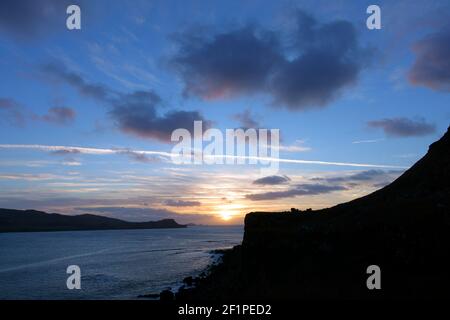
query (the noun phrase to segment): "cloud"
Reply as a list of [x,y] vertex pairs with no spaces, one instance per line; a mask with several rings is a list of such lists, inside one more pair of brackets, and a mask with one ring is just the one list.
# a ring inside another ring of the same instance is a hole
[[[255,93],[270,94],[273,106],[283,106],[293,110],[322,107],[337,98],[343,89],[356,83],[359,74],[371,59],[371,55],[358,44],[355,28],[348,21],[339,21],[323,24],[301,11],[297,11],[296,29],[291,31],[286,35],[248,26],[226,32],[210,35],[181,35],[176,37],[179,48],[178,52],[171,58],[171,64],[181,77],[185,86],[184,91],[187,96],[192,95],[207,99],[217,99]],[[285,38],[290,39],[289,43],[282,42]]]
[[67,148],[69,149],[61,149],[53,151],[51,151],[51,154],[56,155],[67,156],[65,155],[80,154],[81,152],[81,151],[77,149],[73,149]]
[[69,124],[73,122],[76,116],[76,112],[72,109],[67,107],[53,107],[48,110],[48,113],[42,116],[42,120],[47,122],[64,125],[65,124]]
[[302,152],[306,152],[311,150],[311,147],[304,146],[305,141],[301,140],[297,140],[293,143],[295,144],[287,145],[280,145],[279,147],[279,151],[284,152],[293,153]]
[[247,109],[243,111],[244,112],[234,114],[232,117],[234,120],[238,121],[241,127],[245,129],[253,128],[256,129],[260,128],[261,126],[255,115],[252,114],[250,109]]
[[427,123],[423,118],[420,118],[413,120],[406,118],[385,118],[385,119],[370,121],[367,123],[369,127],[382,129],[387,136],[396,137],[403,137],[422,136],[434,133],[437,130],[434,124]]
[[274,34],[267,32],[258,32],[255,28],[247,26],[236,30],[205,37],[184,34],[178,35],[176,39],[180,48],[176,55],[171,60],[171,64],[184,80],[185,86],[184,92],[187,96],[192,95],[199,96],[206,99],[221,98],[238,95],[259,92],[265,85],[267,76],[275,65],[282,59],[279,53],[277,39]]
[[273,175],[271,176],[267,176],[253,181],[253,184],[262,185],[276,185],[288,183],[290,180],[290,178],[286,176],[281,176]]
[[403,172],[399,170],[390,170],[390,171],[371,169],[373,170],[367,170],[354,173],[348,175],[332,177],[326,177],[312,178],[311,181],[325,181],[330,183],[334,183],[338,182],[340,183],[345,182],[349,183],[354,182],[362,182],[367,181],[380,180],[380,179],[384,181],[388,180],[392,180]]
[[123,154],[132,157],[139,155],[145,156],[150,160],[154,157],[160,159],[170,159],[173,154],[166,152],[162,151],[142,150],[120,149],[114,148],[92,148],[69,146],[53,146],[34,144],[0,144],[0,149],[24,149],[37,150],[47,152],[49,152],[54,155],[62,155],[62,156],[74,154],[108,155],[117,154]]
[[109,88],[103,85],[90,83],[84,79],[81,75],[68,69],[63,63],[55,62],[51,62],[53,63],[48,63],[41,66],[40,69],[41,74],[45,76],[49,80],[55,82],[60,82],[65,83],[71,86],[77,90],[81,95],[102,101],[108,101],[109,96],[113,93]]
[[156,155],[152,155],[150,156],[138,151],[134,151],[130,149],[126,149],[122,150],[118,150],[117,153],[120,154],[126,155],[131,159],[137,162],[148,163],[153,163],[158,162],[162,160],[162,158]]
[[330,193],[336,191],[340,191],[347,190],[347,188],[343,186],[333,186],[318,184],[301,184],[290,189],[282,191],[275,191],[263,193],[253,194],[247,194],[245,197],[248,199],[255,201],[270,200],[274,200],[284,198],[289,198],[298,196],[309,195],[316,195]]
[[178,200],[168,200],[164,201],[164,204],[168,206],[179,207],[186,207],[195,206],[199,206],[202,204],[198,201],[194,201]]
[[164,142],[170,142],[171,135],[174,130],[179,128],[183,128],[193,132],[194,121],[202,121],[206,129],[210,126],[210,122],[203,118],[203,117],[198,111],[182,111],[172,110],[161,116],[157,114],[157,109],[161,102],[161,98],[152,91],[136,91],[130,94],[120,96],[117,100],[112,103],[112,109],[109,113],[120,130],[126,133],[139,137],[157,139]]
[[409,72],[408,78],[411,83],[417,85],[421,85],[438,91],[449,92],[450,90],[450,28],[448,28],[443,30],[430,34],[414,44],[413,49],[416,54],[416,60]]
[[32,174],[30,173],[0,173],[0,180],[15,180],[36,181],[40,181],[53,180],[57,178],[59,178],[59,176],[53,174],[47,173]]
[[316,107],[323,107],[335,99],[341,92],[345,88],[355,84],[360,72],[371,59],[371,53],[359,46],[355,28],[349,21],[336,21],[325,24],[321,24],[313,17],[299,10],[297,18],[297,29],[294,35],[293,47],[299,54],[293,59],[286,59],[275,73],[271,83],[271,90],[274,97],[274,104],[284,105],[293,110],[299,110]]
[[9,123],[19,126],[24,126],[26,122],[26,117],[25,112],[23,106],[13,99],[7,98],[0,98],[0,114],[2,119]]
[[352,141],[352,144],[360,144],[371,143],[375,143],[385,140],[383,139],[367,139],[365,140],[360,140]]
[[0,98],[0,112],[1,118],[14,125],[21,127],[25,126],[29,120],[40,121],[63,125],[72,123],[76,117],[76,113],[73,109],[66,107],[55,107],[49,108],[47,114],[41,116],[34,113],[13,99],[7,98]]
[[68,158],[61,162],[62,165],[69,166],[81,166],[82,164],[81,162],[76,160],[77,159],[70,158]]
[[24,40],[28,40],[61,28],[65,28],[66,12],[66,8],[72,2],[67,0],[2,0],[0,3],[0,31],[19,39]]

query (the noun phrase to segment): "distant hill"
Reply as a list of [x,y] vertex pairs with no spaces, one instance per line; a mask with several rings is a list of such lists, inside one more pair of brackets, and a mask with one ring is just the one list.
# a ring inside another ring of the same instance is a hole
[[174,219],[165,219],[157,221],[141,222],[129,222],[117,219],[89,214],[71,216],[54,213],[51,214],[39,211],[31,210],[22,210],[4,209],[0,208],[0,232],[26,232],[49,231],[64,231],[87,230],[131,229],[175,228],[183,228],[187,226],[178,224]]
[[[209,275],[201,279],[195,279],[197,288],[180,289],[177,296],[179,300],[200,299],[261,299],[362,298],[450,298],[450,266],[450,128],[441,139],[430,146],[427,154],[391,184],[366,196],[327,209],[271,213],[267,212],[256,212],[247,214],[245,220],[245,231],[243,243],[224,255],[223,263],[214,267]],[[367,277],[366,268],[371,265],[377,265],[381,268],[382,290],[368,290],[366,283]]]

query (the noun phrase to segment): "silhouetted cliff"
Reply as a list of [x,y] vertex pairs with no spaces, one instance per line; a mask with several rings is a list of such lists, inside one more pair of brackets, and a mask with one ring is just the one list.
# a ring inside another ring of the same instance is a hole
[[73,216],[57,214],[56,213],[50,214],[44,212],[32,210],[22,210],[0,209],[0,232],[20,232],[43,231],[62,231],[85,230],[127,229],[141,229],[164,228],[182,228],[187,226],[178,224],[174,219],[166,219],[157,221],[143,222],[127,222],[122,220],[88,214],[79,215]]
[[[448,272],[450,265],[450,127],[446,134],[438,141],[431,145],[427,154],[413,166],[391,184],[367,196],[330,208],[314,211],[299,211],[280,213],[249,213],[245,219],[245,233],[243,243],[224,255],[222,264],[212,268],[209,276],[195,280],[198,286],[194,289],[182,289],[178,294],[178,299],[219,299],[240,298],[258,299],[341,298],[396,298],[449,296],[450,276]],[[382,280],[382,290],[368,290],[366,284],[368,265],[377,265],[381,268]]]

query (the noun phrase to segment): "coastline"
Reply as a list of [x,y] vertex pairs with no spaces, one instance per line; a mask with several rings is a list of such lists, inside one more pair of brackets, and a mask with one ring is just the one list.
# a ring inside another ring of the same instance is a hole
[[223,263],[223,257],[240,245],[235,246],[221,249],[215,249],[210,251],[209,253],[212,259],[211,263],[203,270],[196,274],[192,274],[177,282],[176,288],[169,287],[163,290],[159,293],[152,293],[139,295],[136,299],[140,299],[159,300],[164,301],[181,300],[185,300],[184,298],[191,295],[197,288],[201,284]]

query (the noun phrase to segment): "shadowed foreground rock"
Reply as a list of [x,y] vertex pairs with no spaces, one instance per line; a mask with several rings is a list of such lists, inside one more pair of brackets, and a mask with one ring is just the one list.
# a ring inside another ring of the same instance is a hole
[[[196,288],[181,290],[176,297],[180,300],[213,299],[290,299],[313,298],[393,298],[450,297],[450,134],[448,130],[441,139],[431,145],[427,154],[393,183],[367,196],[331,208],[315,211],[292,211],[284,213],[249,213],[245,219],[245,233],[242,246],[237,246],[224,255],[222,264],[212,267],[208,276],[198,280]],[[368,276],[366,270],[369,265],[378,265],[381,269],[381,290],[368,290],[366,284]]]

